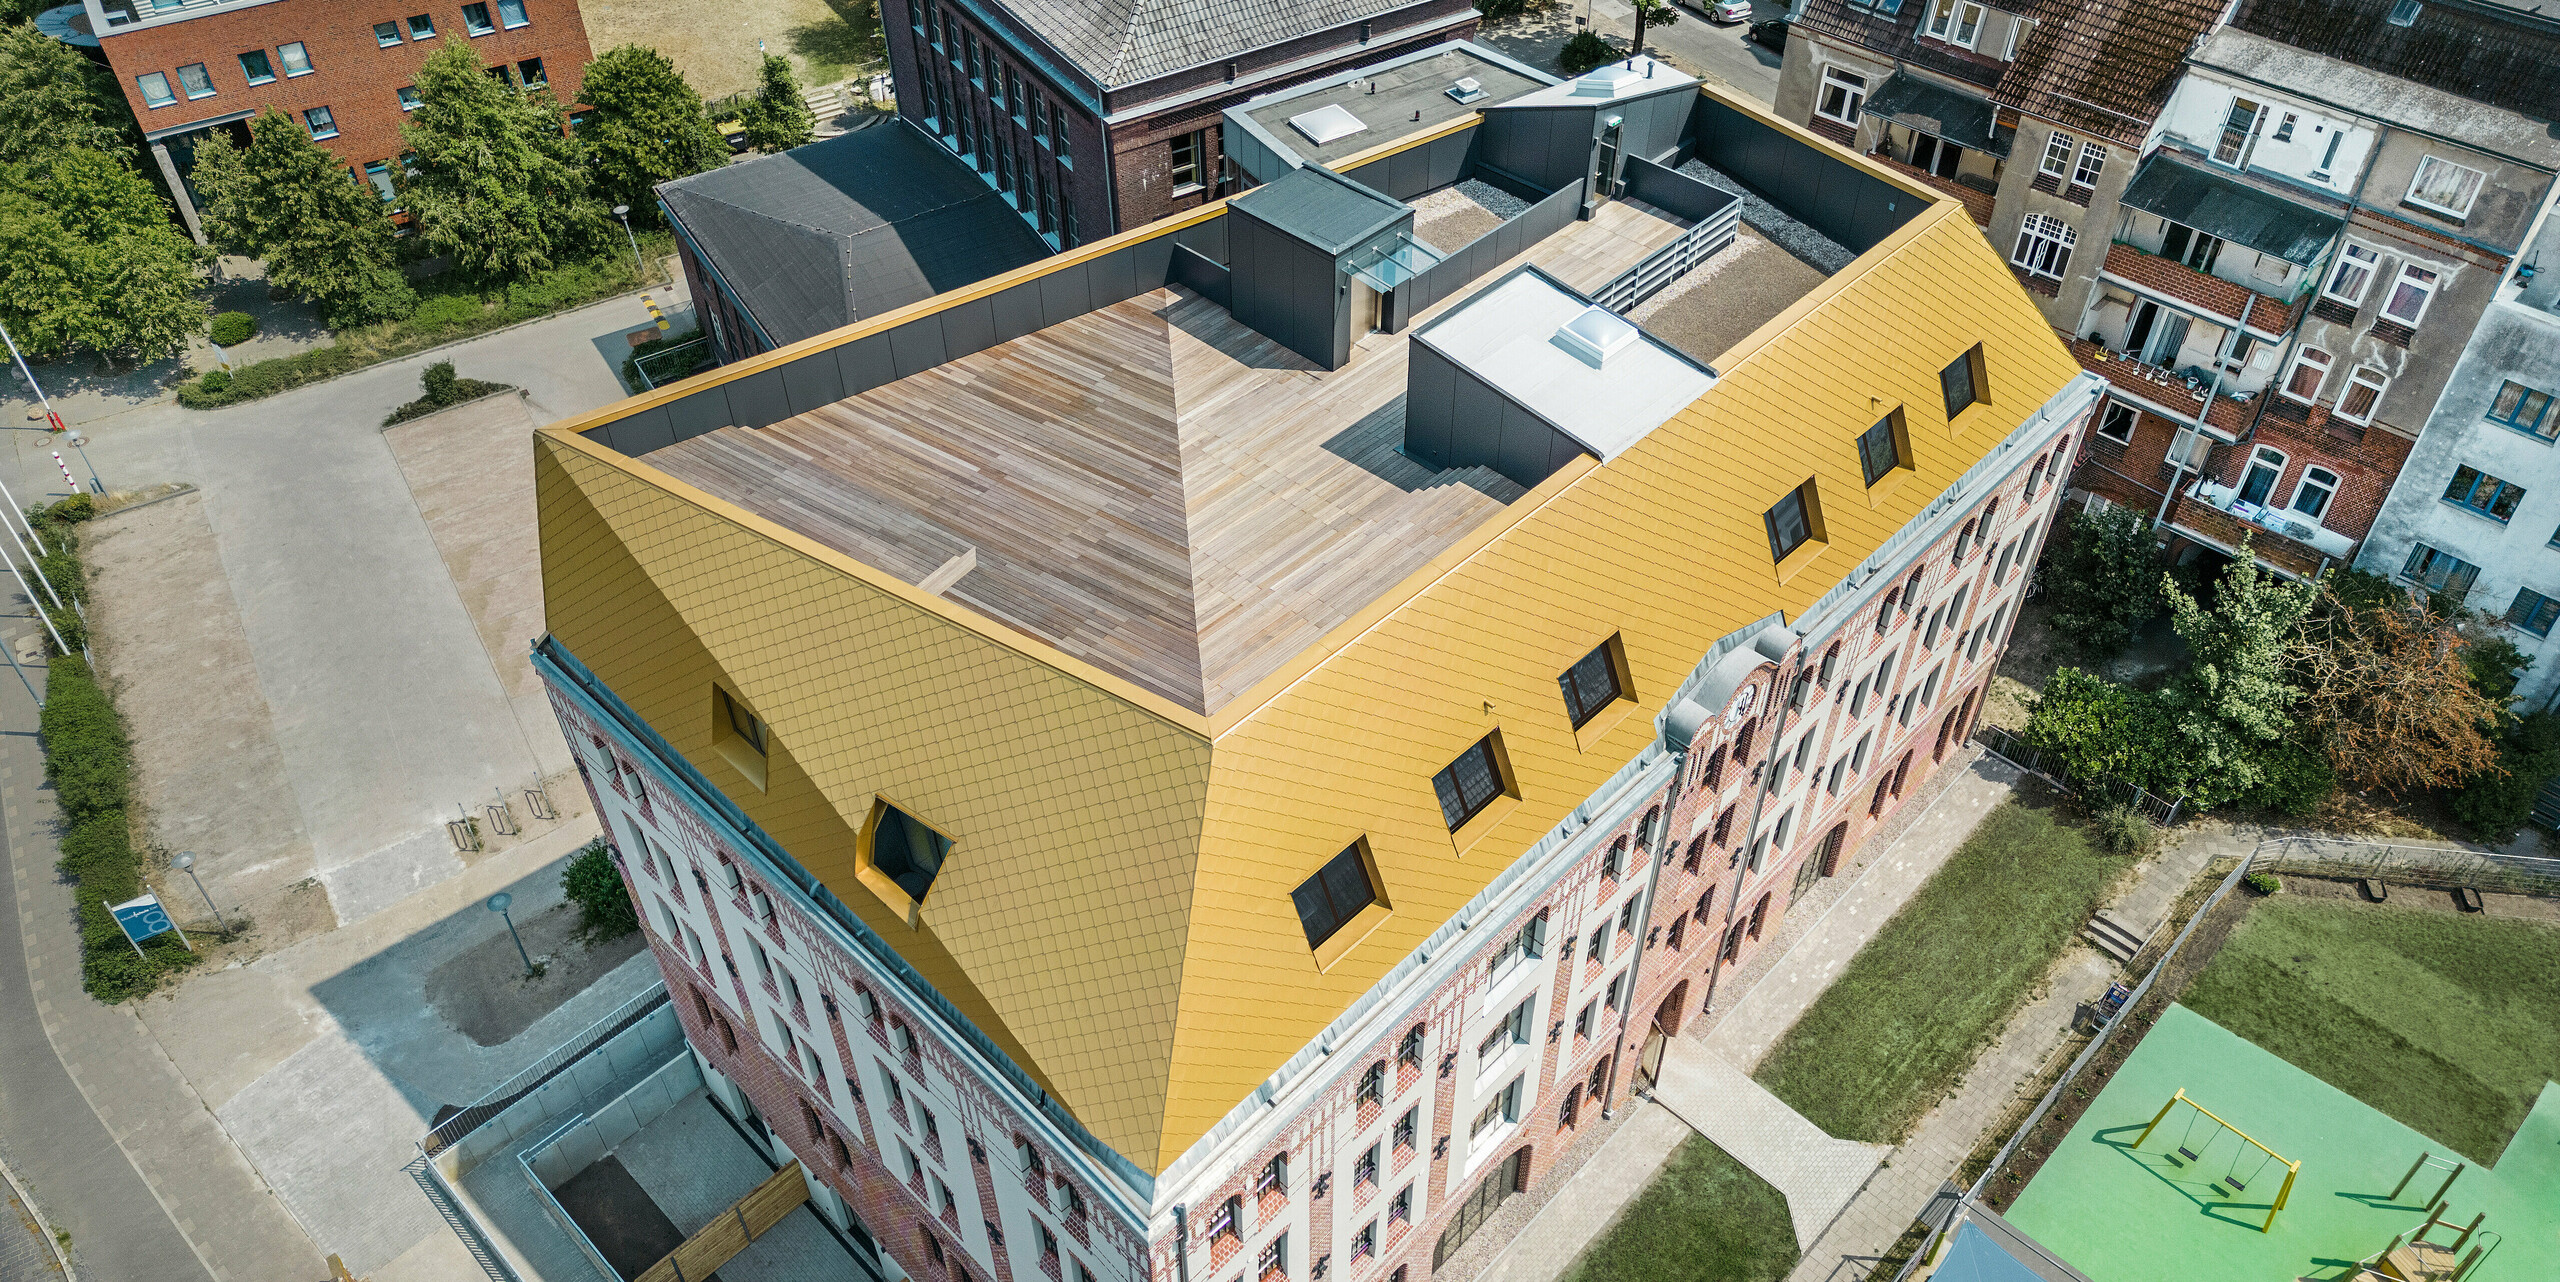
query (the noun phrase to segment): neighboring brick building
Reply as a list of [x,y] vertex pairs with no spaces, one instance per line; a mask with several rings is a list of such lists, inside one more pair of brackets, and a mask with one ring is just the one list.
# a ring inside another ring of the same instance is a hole
[[216,128],[233,128],[271,105],[302,122],[314,138],[388,195],[392,167],[405,150],[400,134],[418,68],[440,40],[467,40],[487,66],[520,81],[544,84],[563,102],[575,102],[591,52],[577,0],[385,0],[374,8],[344,0],[191,0],[165,5],[143,0],[87,0],[89,19],[159,166],[177,195],[186,226],[202,240],[195,200],[186,183],[196,143]]
[[1199,206],[1233,189],[1222,145],[1221,113],[1251,97],[1474,34],[1478,15],[1466,0],[1338,0],[1275,6],[1216,0],[1084,0],[1063,4],[970,0],[885,0],[881,14],[901,112],[950,149],[1012,202],[1052,247],[1065,248]]
[[[1786,128],[1740,98],[1666,77],[1640,99],[1608,68],[1586,88],[1441,124],[1239,196],[547,428],[536,439],[548,622],[535,656],[711,1088],[759,1115],[830,1191],[820,1207],[917,1278],[1078,1282],[1420,1282],[1513,1192],[1536,1185],[1701,1004],[1721,965],[1747,962],[1805,887],[1838,867],[1965,735],[2099,394],[1954,201]],[[1708,368],[1588,300],[1730,232],[1734,199],[1674,172],[1691,155],[1766,189],[1827,193],[1785,210],[1855,258],[1808,294],[1733,258],[1697,289],[1750,335]],[[1370,252],[1411,237],[1414,198],[1472,176],[1486,154],[1573,178],[1451,256],[1390,280]],[[1604,137],[1623,148],[1596,200],[1589,164]],[[1354,284],[1399,296],[1364,310]]]

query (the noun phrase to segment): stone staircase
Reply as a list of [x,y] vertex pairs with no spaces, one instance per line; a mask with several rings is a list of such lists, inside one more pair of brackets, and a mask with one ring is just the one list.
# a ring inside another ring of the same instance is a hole
[[2109,910],[2100,910],[2083,930],[2083,935],[2120,965],[2129,965],[2147,941],[2148,932],[2139,931]]

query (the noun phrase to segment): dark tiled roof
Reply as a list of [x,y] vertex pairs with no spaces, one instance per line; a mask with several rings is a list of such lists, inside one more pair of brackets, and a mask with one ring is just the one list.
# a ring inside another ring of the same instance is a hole
[[2145,160],[2121,198],[2126,207],[2145,211],[2301,265],[2312,264],[2343,223],[2340,217],[2272,194],[2228,176],[2191,165],[2163,152],[2156,152]]
[[1973,85],[1993,101],[2128,147],[2138,146],[2175,83],[2190,45],[2212,23],[2222,7],[2213,0],[2087,0],[2024,0],[2000,6],[2037,22],[2010,63],[1918,36],[1929,0],[1902,0],[1892,12],[1862,9],[1845,0],[1811,0],[1799,27]]
[[1949,88],[1939,82],[1906,73],[1892,76],[1875,88],[1866,101],[1865,111],[1891,118],[1972,150],[1985,151],[2004,158],[2011,154],[2016,128],[1999,126],[1996,106],[1984,99]]
[[2243,0],[2232,26],[2301,49],[2547,121],[2554,119],[2560,93],[2553,85],[2560,74],[2560,29],[2547,14],[2541,21],[2525,21],[2489,5],[2429,2],[2409,27],[2394,26],[2387,20],[2396,0]]
[[902,119],[771,156],[672,181],[658,188],[660,200],[774,345],[786,344],[1022,266],[1051,252],[1015,211],[962,164]]
[[1355,247],[1389,223],[1408,213],[1408,207],[1359,183],[1312,164],[1295,170],[1276,180],[1234,198],[1229,207],[1293,235],[1315,247],[1337,254]]
[[1129,85],[1172,72],[1407,7],[1411,0],[1005,0],[1005,8],[1105,88]]

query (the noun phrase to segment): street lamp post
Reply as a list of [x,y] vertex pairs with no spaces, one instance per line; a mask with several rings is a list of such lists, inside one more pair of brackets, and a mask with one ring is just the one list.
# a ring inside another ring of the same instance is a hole
[[195,860],[191,852],[181,851],[172,860],[172,867],[186,872],[213,913],[223,934],[227,937],[230,933],[226,922],[210,895],[202,885],[199,876],[193,872]]
[[513,896],[507,892],[500,892],[490,897],[486,905],[490,911],[500,914],[506,921],[510,934],[517,946],[525,967],[525,974],[529,979],[534,973],[534,967],[509,914]]
[[91,474],[91,488],[94,493],[103,495],[105,490],[92,462],[88,460],[85,451],[86,438],[84,433],[74,432],[68,439],[83,460],[84,466]]
[[642,275],[646,274],[645,264],[636,243],[636,236],[632,231],[628,218],[630,207],[626,204],[620,204],[613,207],[613,212],[622,222],[635,259],[635,270]]

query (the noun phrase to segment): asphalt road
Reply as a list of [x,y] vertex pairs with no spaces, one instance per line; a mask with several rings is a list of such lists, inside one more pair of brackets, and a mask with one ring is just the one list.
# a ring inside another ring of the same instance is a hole
[[[1773,101],[1780,73],[1781,55],[1748,41],[1749,23],[1714,25],[1689,3],[1682,3],[1679,22],[1669,27],[1648,27],[1646,47],[1667,53],[1676,64],[1722,80],[1765,103]],[[1586,0],[1613,28],[1632,30],[1633,10],[1624,0]],[[1755,0],[1754,22],[1783,16],[1789,6],[1769,0]]]
[[[7,825],[0,823],[0,886],[12,889],[10,907],[0,913],[0,1134],[6,1134],[13,1166],[52,1224],[72,1235],[76,1267],[94,1279],[175,1282],[212,1277],[66,1071],[50,1042],[30,985],[15,888],[19,883],[15,861],[25,859],[29,875],[50,875],[54,851],[11,849]],[[22,799],[43,777],[35,743],[36,710],[24,690],[12,681],[0,690],[0,764],[7,768],[12,791]]]

